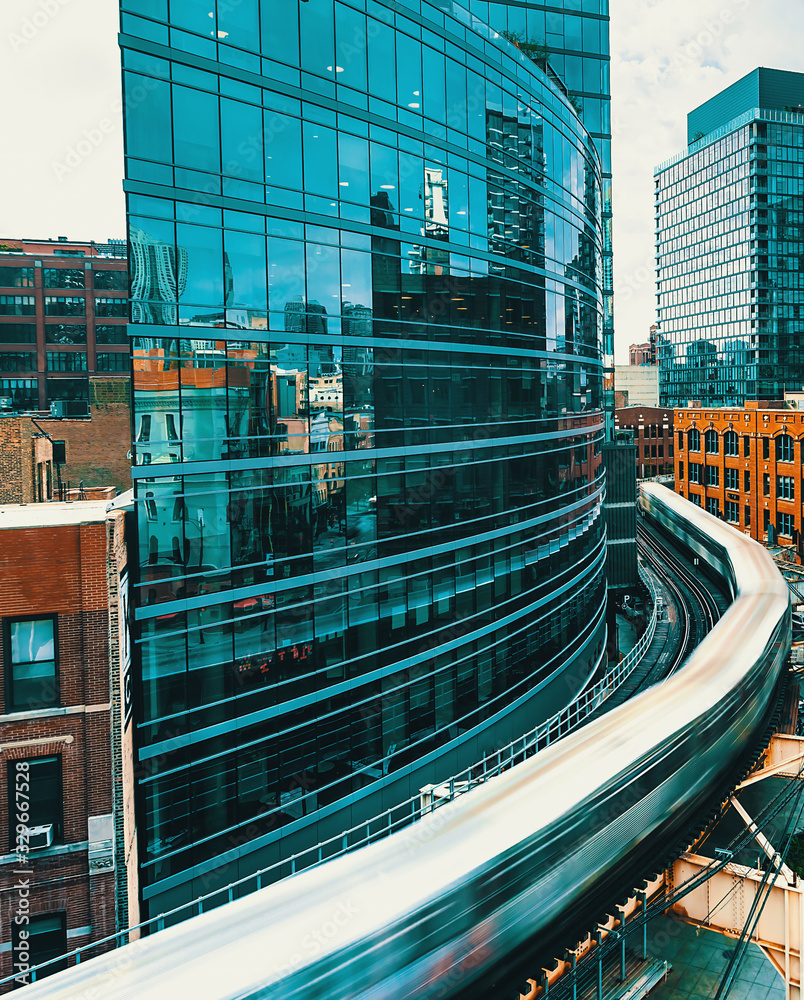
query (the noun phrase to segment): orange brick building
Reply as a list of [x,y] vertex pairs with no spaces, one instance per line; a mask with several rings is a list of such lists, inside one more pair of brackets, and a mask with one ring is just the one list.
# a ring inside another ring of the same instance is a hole
[[125,514],[118,510],[107,513],[108,500],[0,506],[0,942],[0,978],[114,933],[138,917],[135,840],[129,800],[133,800],[131,733],[123,690],[128,661]]
[[804,412],[787,408],[783,402],[747,401],[744,408],[709,409],[696,406],[674,410],[675,446],[675,488],[677,492],[759,540],[771,539],[782,545],[794,545],[801,552],[804,452]]

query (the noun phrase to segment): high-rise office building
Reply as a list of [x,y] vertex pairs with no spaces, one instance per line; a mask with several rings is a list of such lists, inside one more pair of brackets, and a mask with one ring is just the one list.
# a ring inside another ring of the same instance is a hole
[[145,913],[160,912],[340,831],[474,762],[571,700],[603,662],[605,593],[602,500],[604,270],[603,171],[598,145],[555,74],[452,0],[399,5],[385,0],[248,0],[201,4],[194,0],[121,0],[130,253],[158,270],[132,301],[135,481],[140,538],[134,603],[141,883]]
[[804,384],[804,354],[800,351],[804,329],[804,192],[800,175],[804,157],[804,74],[758,68],[688,114],[688,149],[655,169],[659,330],[657,341],[661,405],[680,407],[696,399],[706,406],[736,406],[749,399],[777,399]]

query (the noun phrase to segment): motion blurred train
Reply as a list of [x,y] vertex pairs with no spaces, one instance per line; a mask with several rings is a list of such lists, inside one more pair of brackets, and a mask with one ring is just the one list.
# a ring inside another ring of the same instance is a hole
[[25,1000],[90,1000],[162,1000],[166,997],[225,1000],[380,1000],[486,996],[490,983],[505,983],[501,970],[534,975],[533,961],[561,945],[582,915],[601,916],[615,894],[631,887],[681,834],[712,795],[724,792],[738,762],[765,732],[790,644],[790,614],[787,587],[763,547],[661,486],[645,485],[642,502],[646,516],[667,531],[691,553],[699,555],[733,599],[729,609],[680,670],[665,681],[400,832],[374,844],[25,988]]

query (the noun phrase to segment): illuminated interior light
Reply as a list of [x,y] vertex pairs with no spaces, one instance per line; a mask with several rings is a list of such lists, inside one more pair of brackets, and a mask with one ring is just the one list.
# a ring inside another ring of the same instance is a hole
[[337,73],[343,72],[344,71],[344,67],[338,66],[334,66],[334,67],[331,65],[327,67],[328,72],[333,72],[333,70]]

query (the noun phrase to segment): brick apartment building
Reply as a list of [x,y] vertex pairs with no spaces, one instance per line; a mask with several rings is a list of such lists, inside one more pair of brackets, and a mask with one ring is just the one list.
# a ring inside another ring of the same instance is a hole
[[128,272],[124,240],[103,244],[73,242],[61,239],[40,241],[0,240],[0,412],[36,412],[41,421],[58,418],[58,425],[46,429],[53,439],[64,442],[58,469],[63,480],[93,486],[111,484],[122,490],[130,488],[130,470],[127,456],[130,446],[129,390],[130,374],[126,327],[128,319]]
[[[121,693],[128,664],[125,514],[103,501],[0,506],[0,675],[0,959],[0,977],[18,973],[27,954],[20,927],[28,930],[27,959],[29,966],[109,935],[137,920],[136,844],[132,819],[131,726]],[[16,837],[20,824],[28,828],[27,852]],[[21,913],[29,918],[28,925],[14,922]]]
[[783,402],[747,401],[744,408],[715,409],[696,406],[675,409],[674,418],[676,437],[675,471],[677,492],[760,540],[772,539],[782,545],[795,545],[801,552],[804,452],[804,413],[786,407]]
[[657,475],[674,474],[673,410],[646,406],[627,406],[614,410],[615,431],[625,430],[633,432],[633,437],[636,450],[637,476],[643,478]]

